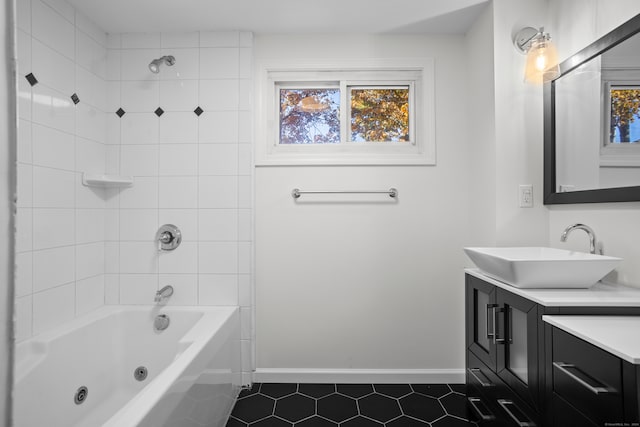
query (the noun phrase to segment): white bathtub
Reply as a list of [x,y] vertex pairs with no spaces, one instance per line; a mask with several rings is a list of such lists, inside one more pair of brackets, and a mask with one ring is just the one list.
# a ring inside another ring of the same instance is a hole
[[[175,307],[139,306],[106,306],[50,332],[44,333],[17,345],[14,402],[15,427],[60,427],[197,426],[220,427],[224,426],[240,388],[239,314],[237,307]],[[171,322],[166,330],[157,333],[153,327],[154,317],[160,313],[167,314]],[[141,382],[134,378],[134,370],[141,366],[147,367],[147,378]],[[86,399],[79,405],[75,400],[77,389],[87,387]]]

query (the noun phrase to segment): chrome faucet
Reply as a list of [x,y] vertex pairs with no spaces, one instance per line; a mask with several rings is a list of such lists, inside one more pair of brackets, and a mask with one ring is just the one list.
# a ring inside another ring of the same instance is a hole
[[154,300],[157,303],[161,302],[166,299],[167,299],[173,295],[174,291],[173,287],[170,285],[165,286],[156,292]]
[[589,237],[590,245],[590,253],[595,254],[597,253],[601,255],[603,254],[602,245],[600,242],[597,242],[595,234],[593,230],[588,226],[584,224],[577,223],[567,227],[561,235],[560,240],[561,242],[565,242],[570,232],[576,229],[582,230],[586,232]]

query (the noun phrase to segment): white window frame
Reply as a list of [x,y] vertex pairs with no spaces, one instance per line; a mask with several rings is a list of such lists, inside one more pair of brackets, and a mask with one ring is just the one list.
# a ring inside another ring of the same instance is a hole
[[[435,142],[435,119],[434,64],[432,58],[411,58],[353,62],[344,60],[318,63],[306,63],[283,61],[264,62],[258,66],[256,122],[256,166],[299,165],[436,165]],[[301,88],[317,84],[334,85],[339,81],[341,101],[340,117],[341,125],[341,142],[337,144],[279,144],[279,86],[291,88],[295,86]],[[389,142],[349,142],[350,125],[348,102],[348,86],[410,86],[410,115],[409,120],[411,141]]]

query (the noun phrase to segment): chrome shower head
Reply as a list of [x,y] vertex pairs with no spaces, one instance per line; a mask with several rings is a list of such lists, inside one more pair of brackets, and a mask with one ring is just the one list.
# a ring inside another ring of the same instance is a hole
[[171,55],[167,55],[154,60],[149,64],[149,68],[151,72],[155,73],[159,73],[160,69],[160,65],[163,63],[169,66],[173,66],[175,63],[175,57]]

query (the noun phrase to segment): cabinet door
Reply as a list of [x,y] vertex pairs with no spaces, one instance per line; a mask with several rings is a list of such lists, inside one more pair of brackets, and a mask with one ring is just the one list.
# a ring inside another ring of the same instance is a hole
[[497,287],[467,274],[466,279],[466,334],[467,348],[475,354],[482,362],[495,371],[497,366],[495,334],[496,320],[499,316],[497,311],[499,308],[496,303]]
[[528,404],[535,408],[538,404],[539,387],[538,372],[538,336],[537,332],[538,322],[537,304],[529,300],[516,295],[502,289],[497,289],[497,302],[500,315],[496,323],[495,331],[497,347],[497,372],[499,377]]

